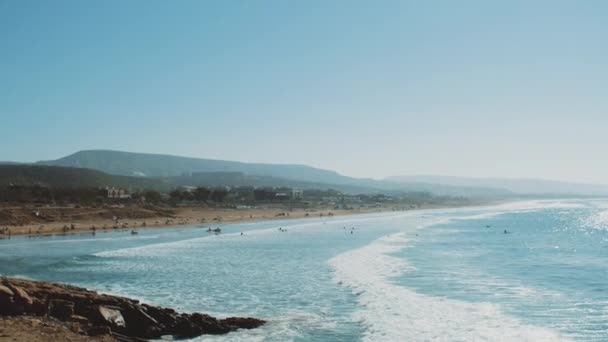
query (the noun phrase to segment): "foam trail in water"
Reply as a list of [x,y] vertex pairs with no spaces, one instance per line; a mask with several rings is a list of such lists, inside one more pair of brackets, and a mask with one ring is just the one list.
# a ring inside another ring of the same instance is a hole
[[[100,257],[124,257],[143,256],[158,255],[164,252],[171,253],[178,249],[187,248],[197,248],[201,242],[208,241],[215,239],[222,239],[240,237],[239,223],[222,226],[235,233],[223,233],[218,235],[212,234],[183,240],[145,245],[95,253],[94,255]],[[394,218],[415,215],[414,211],[404,213],[391,213],[369,214],[356,217],[353,216],[340,218],[328,218],[325,220],[306,220],[289,222],[285,221],[281,222],[273,222],[272,226],[265,228],[250,230],[245,231],[247,236],[257,236],[267,234],[275,234],[279,227],[286,228],[291,232],[305,231],[314,228],[325,229],[325,223],[328,222],[333,225],[351,223],[358,223],[370,221],[389,220]]]
[[357,296],[360,308],[353,317],[365,327],[364,341],[545,341],[559,341],[567,339],[557,332],[546,328],[524,324],[516,318],[506,315],[495,305],[487,303],[470,303],[444,298],[426,296],[404,287],[393,284],[389,279],[411,269],[406,261],[389,255],[406,247],[406,233],[398,233],[378,240],[359,249],[342,254],[329,261],[330,266],[334,269],[336,281],[352,289]]
[[[327,217],[322,219],[309,221],[307,220],[300,220],[292,222],[284,221],[275,221],[272,227],[252,230],[247,230],[247,235],[251,235],[270,234],[275,233],[278,227],[289,228],[290,231],[299,231],[313,227],[322,228],[326,222],[333,224],[341,224],[372,221],[377,222],[380,220],[389,220],[407,217],[424,217],[429,214],[431,215],[443,212],[465,212],[469,210],[477,211],[481,209],[490,211],[483,213],[451,219],[477,219],[488,218],[510,212],[534,210],[549,208],[575,208],[582,205],[578,203],[565,201],[534,200],[536,201],[528,201],[512,202],[486,207],[478,207],[436,210],[421,210],[392,213],[382,213],[366,214],[358,216]],[[163,251],[169,251],[174,250],[177,246],[181,248],[195,245],[203,241],[215,238],[221,238],[234,237],[240,235],[240,231],[237,233],[224,233],[218,236],[212,235],[171,242],[154,244],[96,253],[95,255],[101,257],[120,257],[149,255],[150,254],[157,255]],[[240,224],[230,224],[225,227],[238,228]],[[449,218],[433,223],[435,224],[448,222]]]

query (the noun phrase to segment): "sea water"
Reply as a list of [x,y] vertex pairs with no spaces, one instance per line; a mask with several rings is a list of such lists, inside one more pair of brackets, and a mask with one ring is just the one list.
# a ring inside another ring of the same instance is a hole
[[126,231],[44,238],[16,238],[0,241],[0,275],[66,283],[139,299],[145,302],[187,312],[203,312],[218,316],[251,316],[265,319],[269,323],[259,329],[238,331],[224,336],[202,336],[195,340],[208,341],[608,341],[608,200],[561,200],[520,202],[488,207],[401,212],[220,225],[222,234],[207,233],[208,226],[141,230],[137,236]]

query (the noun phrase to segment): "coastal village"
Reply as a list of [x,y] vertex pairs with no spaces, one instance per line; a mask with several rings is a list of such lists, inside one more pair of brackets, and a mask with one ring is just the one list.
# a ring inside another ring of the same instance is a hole
[[76,231],[107,231],[115,229],[135,229],[176,225],[203,224],[265,219],[331,216],[341,214],[381,211],[400,211],[445,204],[425,193],[417,193],[399,196],[392,196],[384,194],[348,194],[332,189],[305,189],[289,187],[219,186],[214,187],[180,186],[168,192],[149,190],[139,191],[110,185],[98,188],[54,188],[37,185],[28,186],[11,184],[0,188],[0,238],[8,238],[19,233],[34,236],[56,233],[64,234]]

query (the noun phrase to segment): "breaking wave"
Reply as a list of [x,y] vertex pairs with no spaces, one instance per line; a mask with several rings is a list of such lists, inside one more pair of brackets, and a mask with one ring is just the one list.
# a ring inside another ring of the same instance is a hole
[[470,303],[446,298],[423,295],[405,287],[394,284],[390,279],[412,269],[407,261],[390,255],[408,246],[407,233],[398,233],[377,240],[369,245],[340,255],[328,261],[334,272],[334,277],[336,282],[350,288],[357,297],[360,309],[355,313],[353,318],[365,327],[364,341],[524,341],[561,341],[567,339],[556,331],[546,328],[525,324],[516,318],[504,314],[497,305],[488,303]]

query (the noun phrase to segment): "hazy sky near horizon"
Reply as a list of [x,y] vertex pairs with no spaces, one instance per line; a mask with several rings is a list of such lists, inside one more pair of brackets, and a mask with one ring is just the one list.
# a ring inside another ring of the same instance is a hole
[[256,1],[44,1],[0,0],[0,160],[29,161],[58,158],[82,149],[113,149],[243,161],[306,164],[360,177],[380,177],[402,174],[433,174],[494,177],[534,177],[608,183],[608,20],[608,1]]

